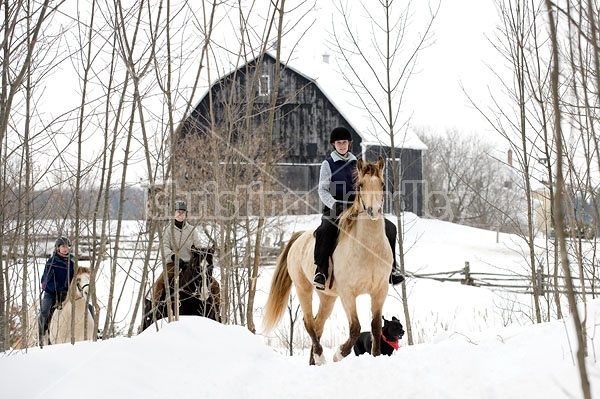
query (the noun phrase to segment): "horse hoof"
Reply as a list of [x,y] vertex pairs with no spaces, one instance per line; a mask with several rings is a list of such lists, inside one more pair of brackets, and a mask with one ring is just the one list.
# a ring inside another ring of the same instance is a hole
[[344,359],[344,357],[341,352],[341,350],[339,347],[335,353],[333,358],[334,362],[336,362],[340,361]]
[[314,354],[314,364],[318,366],[326,364],[326,360],[324,355],[323,354],[319,355]]

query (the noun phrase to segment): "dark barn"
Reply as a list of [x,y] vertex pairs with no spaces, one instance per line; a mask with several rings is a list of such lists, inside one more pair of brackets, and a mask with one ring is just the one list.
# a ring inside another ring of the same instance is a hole
[[[334,127],[343,126],[349,129],[353,137],[352,152],[358,157],[374,162],[380,155],[388,159],[387,186],[389,191],[393,186],[390,170],[391,166],[391,148],[383,143],[387,140],[375,140],[358,127],[363,124],[351,109],[347,109],[346,101],[332,101],[328,95],[328,86],[334,79],[320,77],[314,80],[293,67],[280,62],[280,82],[275,108],[272,143],[274,148],[278,150],[273,168],[276,185],[272,190],[284,190],[296,193],[301,199],[292,213],[301,214],[320,213],[321,206],[316,189],[318,184],[320,164],[332,150],[329,141],[329,133]],[[227,137],[227,142],[234,146],[249,124],[251,137],[266,137],[267,131],[266,123],[273,97],[276,68],[275,58],[267,52],[263,58],[255,59],[216,81],[184,122],[180,140],[193,135],[213,134],[216,130],[221,137]],[[394,146],[396,161],[400,174],[400,194],[395,197],[401,201],[401,209],[421,216],[423,207],[422,188],[422,153],[426,148],[415,135],[408,140],[395,140],[399,142],[411,142],[410,146]],[[392,196],[390,192],[386,212],[392,213]],[[337,97],[350,98],[345,94]],[[328,66],[324,56],[323,65]]]

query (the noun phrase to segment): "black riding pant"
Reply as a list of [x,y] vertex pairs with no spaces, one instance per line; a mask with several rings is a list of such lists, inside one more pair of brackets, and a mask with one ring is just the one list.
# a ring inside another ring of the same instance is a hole
[[[315,239],[314,262],[317,266],[316,272],[322,272],[327,278],[328,274],[329,259],[333,254],[339,233],[338,223],[338,218],[331,218],[324,215],[320,226],[315,231]],[[396,254],[395,254],[397,231],[395,224],[387,219],[385,219],[385,233],[391,246],[393,257],[393,268],[396,269]]]
[[44,334],[48,330],[50,321],[53,314],[56,308],[65,300],[67,296],[67,292],[63,291],[56,293],[44,291],[41,299],[40,306],[40,312],[38,318],[38,332],[40,343]]

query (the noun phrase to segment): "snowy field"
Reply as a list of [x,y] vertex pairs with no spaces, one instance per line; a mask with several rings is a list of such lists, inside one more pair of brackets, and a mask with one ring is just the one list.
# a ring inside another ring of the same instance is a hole
[[[157,331],[153,328],[131,338],[118,337],[107,341],[87,342],[30,349],[26,352],[9,351],[0,356],[0,385],[5,398],[59,398],[81,396],[88,398],[129,397],[162,398],[168,395],[204,398],[318,398],[330,396],[349,398],[389,397],[430,398],[580,398],[581,392],[575,359],[576,343],[570,319],[534,325],[528,321],[531,313],[530,297],[448,282],[444,283],[426,279],[409,278],[406,283],[412,328],[417,344],[409,347],[401,340],[401,348],[390,357],[350,356],[339,363],[332,363],[333,351],[346,339],[347,321],[339,303],[327,325],[323,338],[328,364],[322,367],[309,367],[303,327],[299,324],[294,356],[288,356],[281,339],[287,332],[286,319],[269,336],[253,335],[241,326],[221,325],[202,318],[186,317]],[[406,268],[411,273],[431,273],[461,269],[468,260],[472,272],[527,271],[522,245],[515,236],[425,219],[407,213],[405,221]],[[117,313],[124,330],[131,317],[132,301],[137,293],[135,272],[141,266],[121,264],[117,276],[124,289]],[[600,370],[597,365],[595,339],[600,302],[591,302],[588,307],[588,325],[590,341],[589,374],[594,397],[600,397]],[[255,313],[259,327],[273,267],[264,267],[259,277]],[[319,215],[285,219],[276,225],[285,226],[284,241],[294,231],[317,227]],[[392,289],[384,308],[386,318],[397,317],[405,323],[400,293]],[[363,331],[369,328],[369,302],[367,297],[360,297],[359,309]],[[100,301],[107,292],[106,276],[98,280]],[[280,232],[272,227],[273,241]],[[131,226],[131,236],[135,235],[135,226]]]

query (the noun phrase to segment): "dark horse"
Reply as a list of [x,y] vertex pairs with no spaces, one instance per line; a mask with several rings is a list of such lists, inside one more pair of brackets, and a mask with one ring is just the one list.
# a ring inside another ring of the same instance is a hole
[[[179,315],[192,315],[203,316],[221,322],[220,307],[220,286],[217,280],[212,276],[214,247],[197,249],[192,246],[192,256],[186,268],[179,274]],[[165,289],[153,310],[151,298],[147,297],[145,301],[142,330],[146,329],[155,320],[167,317],[167,302],[165,298],[166,294]],[[172,302],[174,299],[174,282],[172,281],[169,288]]]

